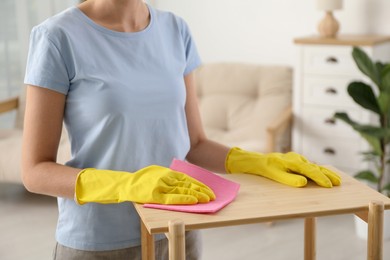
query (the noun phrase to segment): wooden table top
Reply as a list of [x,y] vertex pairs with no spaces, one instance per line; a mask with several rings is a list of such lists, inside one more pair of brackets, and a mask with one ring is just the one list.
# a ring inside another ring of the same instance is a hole
[[134,203],[136,209],[143,221],[148,231],[152,234],[168,232],[168,221],[178,219],[184,222],[186,230],[198,229],[264,222],[286,219],[353,213],[368,210],[369,203],[373,201],[381,201],[385,204],[385,209],[390,209],[390,199],[344,173],[339,172],[342,178],[342,185],[331,189],[320,187],[310,182],[305,188],[297,188],[291,187],[257,176],[246,174],[227,174],[221,176],[230,180],[240,183],[240,190],[235,200],[224,208],[216,213],[210,214],[203,214],[187,213],[145,208],[140,204]]

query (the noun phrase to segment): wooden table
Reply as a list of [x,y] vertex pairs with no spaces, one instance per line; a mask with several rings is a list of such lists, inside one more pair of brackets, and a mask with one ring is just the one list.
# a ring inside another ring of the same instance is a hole
[[144,208],[139,204],[134,204],[141,219],[142,247],[142,260],[154,260],[154,245],[153,234],[166,233],[169,240],[169,260],[185,260],[185,241],[184,232],[188,230],[201,229],[264,222],[296,218],[305,218],[304,233],[304,260],[314,260],[316,253],[315,243],[316,217],[349,213],[357,215],[368,223],[368,260],[381,260],[383,256],[383,209],[390,209],[390,199],[344,173],[340,173],[343,181],[342,185],[331,189],[322,188],[310,182],[305,188],[295,188],[283,185],[261,177],[245,174],[230,174],[221,176],[241,184],[237,198],[230,204],[215,214],[195,214]]

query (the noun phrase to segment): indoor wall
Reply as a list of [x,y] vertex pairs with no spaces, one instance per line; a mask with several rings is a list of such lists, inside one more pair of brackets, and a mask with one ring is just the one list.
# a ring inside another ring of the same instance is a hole
[[[295,64],[295,56],[293,39],[297,37],[317,34],[317,24],[324,14],[316,8],[316,0],[187,0],[154,0],[154,5],[158,8],[171,11],[183,17],[189,24],[204,62],[226,60],[233,60],[272,64]],[[345,34],[390,34],[390,0],[344,0],[344,6],[342,10],[335,11],[335,16],[339,21],[341,26],[340,33]]]

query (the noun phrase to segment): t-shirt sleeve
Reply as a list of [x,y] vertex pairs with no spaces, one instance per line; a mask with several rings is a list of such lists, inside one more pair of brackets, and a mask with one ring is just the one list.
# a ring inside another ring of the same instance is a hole
[[38,27],[34,27],[30,36],[30,42],[24,82],[25,84],[43,87],[59,92],[66,95],[68,93],[70,82],[67,67],[59,49],[49,37],[48,33],[44,28]]
[[189,28],[186,22],[183,19],[183,28],[182,33],[184,41],[185,52],[186,58],[186,66],[184,72],[184,76],[188,74],[201,65],[201,60],[196,46],[194,40],[192,36]]

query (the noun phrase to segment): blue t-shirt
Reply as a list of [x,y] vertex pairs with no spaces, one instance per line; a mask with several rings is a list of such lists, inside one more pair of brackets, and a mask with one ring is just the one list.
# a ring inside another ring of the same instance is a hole
[[[157,10],[149,6],[151,20],[147,28],[139,32],[129,33],[112,31],[95,23],[76,7],[69,8],[32,29],[25,83],[50,89],[66,95],[64,121],[70,137],[72,158],[66,164],[73,167],[107,169],[133,172],[146,166],[154,164],[169,167],[172,158],[184,159],[189,151],[190,145],[185,111],[186,91],[183,77],[200,65],[200,59],[186,23],[180,18],[171,13]],[[79,207],[72,199],[58,198],[59,214],[56,237],[60,244],[73,248],[84,250],[112,250],[140,244],[140,228],[138,215],[130,202],[101,205],[93,202]]]

